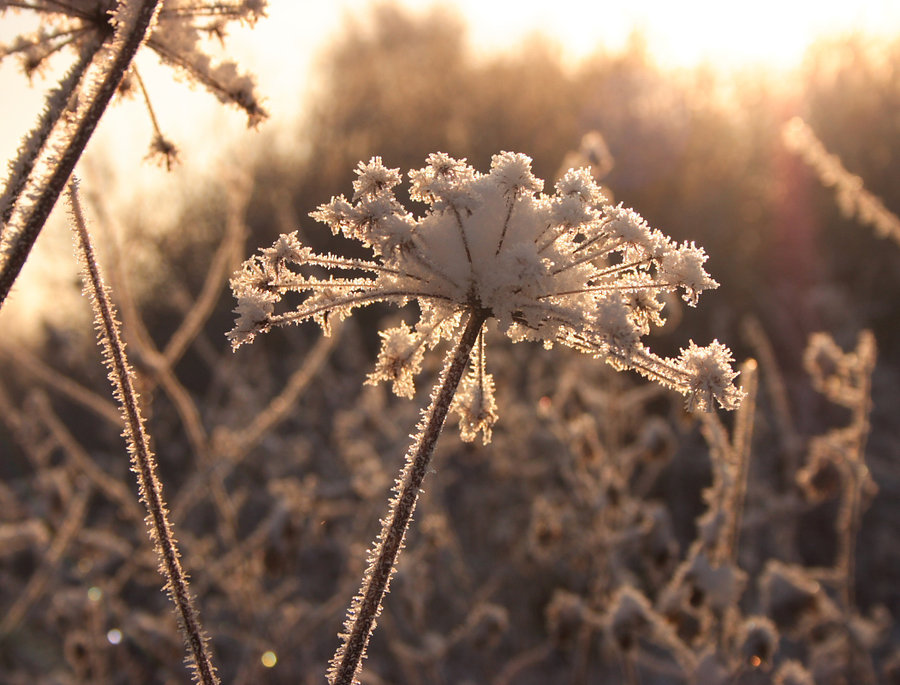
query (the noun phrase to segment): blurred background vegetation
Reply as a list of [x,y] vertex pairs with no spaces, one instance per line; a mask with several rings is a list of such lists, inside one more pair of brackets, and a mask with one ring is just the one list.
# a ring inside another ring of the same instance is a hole
[[[739,359],[759,358],[762,376],[740,563],[754,579],[772,558],[810,568],[827,566],[835,554],[835,500],[806,501],[786,464],[800,466],[809,438],[846,423],[849,417],[815,392],[800,362],[808,336],[823,329],[849,350],[862,329],[873,330],[878,348],[871,431],[864,455],[878,489],[864,515],[857,546],[857,599],[860,615],[888,611],[884,639],[873,652],[878,682],[897,682],[900,603],[900,420],[900,246],[840,213],[832,192],[782,142],[781,127],[799,115],[889,209],[900,213],[900,42],[854,35],[820,40],[791,74],[749,70],[725,74],[708,67],[665,69],[636,33],[623,51],[598,52],[571,65],[550,43],[536,38],[499,56],[474,55],[459,16],[436,7],[419,13],[383,3],[343,29],[320,57],[315,89],[292,130],[261,130],[254,159],[245,160],[245,231],[227,257],[231,266],[281,233],[296,230],[317,250],[354,250],[307,217],[316,206],[350,189],[355,163],[379,154],[389,167],[419,168],[429,152],[444,151],[484,171],[498,150],[524,151],[540,178],[555,179],[587,134],[600,133],[614,164],[601,181],[615,201],[636,208],[654,228],[707,249],[709,272],[722,284],[693,311],[672,301],[671,323],[648,341],[661,354],[718,337]],[[178,384],[167,386],[147,349],[162,348],[196,305],[240,190],[227,183],[183,187],[172,229],[160,230],[143,215],[102,215],[102,197],[90,209],[118,267],[113,284],[132,293],[133,306],[131,350],[142,378],[163,477],[204,617],[227,682],[319,682],[395,471],[419,406],[361,384],[375,357],[378,329],[396,310],[368,308],[346,323],[335,346],[318,348],[318,328],[277,331],[234,355],[226,348],[234,304],[224,281],[206,322],[172,369]],[[619,487],[635,489],[648,518],[666,518],[661,569],[672,571],[694,537],[711,468],[700,427],[680,411],[680,401],[562,350],[549,354],[522,344],[489,359],[498,382],[501,419],[492,446],[472,448],[447,433],[369,661],[369,683],[618,682],[619,664],[583,636],[563,639],[547,612],[560,591],[599,598],[619,581],[599,582],[611,548],[586,539]],[[61,388],[67,378],[103,398],[106,380],[88,329],[48,323],[38,341],[4,347],[0,431],[0,517],[5,548],[0,554],[0,607],[8,613],[26,593],[28,604],[0,641],[0,680],[7,682],[182,682],[180,646],[142,529],[100,485],[79,511],[73,492],[84,468],[73,461],[77,443],[109,475],[133,491],[117,428]],[[600,474],[603,460],[643,444],[662,422],[659,462],[622,485],[600,475],[591,505],[579,500],[562,465],[585,459]],[[224,467],[216,465],[252,417],[263,411],[315,348],[323,357],[289,414]],[[75,511],[81,524],[58,555],[50,547]],[[117,652],[104,643],[114,625],[127,634]],[[784,647],[793,658],[808,659],[813,649],[801,643]],[[280,664],[264,673],[258,655],[270,648]],[[101,587],[109,600],[84,600],[85,587]],[[661,673],[647,669],[643,682],[680,682]],[[644,571],[641,583],[664,583],[666,573]]]

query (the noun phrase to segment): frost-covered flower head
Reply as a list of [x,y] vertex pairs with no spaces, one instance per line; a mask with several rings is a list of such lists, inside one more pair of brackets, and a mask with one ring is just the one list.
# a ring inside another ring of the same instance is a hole
[[[352,202],[340,195],[311,215],[372,250],[375,259],[363,260],[316,254],[301,244],[295,234],[281,236],[274,246],[249,259],[232,280],[239,318],[229,337],[235,348],[274,327],[315,319],[328,334],[330,322],[348,315],[353,308],[384,300],[402,305],[416,299],[422,315],[414,328],[404,324],[382,333],[382,349],[370,381],[391,381],[398,395],[413,396],[413,377],[421,370],[423,352],[443,339],[455,339],[466,315],[479,312],[496,320],[499,329],[515,341],[535,340],[549,348],[558,342],[602,359],[621,369],[632,369],[686,395],[691,408],[710,410],[715,403],[732,410],[740,403],[730,351],[716,341],[706,348],[692,344],[675,360],[653,355],[639,338],[662,321],[663,293],[679,291],[691,306],[702,291],[718,286],[703,269],[707,254],[693,244],[678,244],[648,225],[634,210],[608,204],[587,169],[571,169],[558,181],[554,195],[542,194],[543,182],[531,172],[531,159],[520,153],[504,152],[494,156],[489,173],[479,173],[464,162],[440,152],[430,155],[424,168],[410,172],[410,197],[428,205],[423,216],[413,216],[396,198],[393,190],[401,181],[399,170],[386,168],[378,156],[358,166]],[[485,372],[483,335],[456,402],[465,439],[472,439],[480,429],[488,439],[496,416],[491,375]],[[298,308],[276,312],[284,294],[291,291],[308,294]],[[367,273],[367,277],[322,276],[327,271]]]

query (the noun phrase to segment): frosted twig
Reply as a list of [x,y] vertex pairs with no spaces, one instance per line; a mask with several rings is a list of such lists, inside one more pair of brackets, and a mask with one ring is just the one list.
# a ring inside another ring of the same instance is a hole
[[191,596],[186,574],[182,568],[174,535],[167,516],[167,509],[158,477],[155,457],[149,445],[149,437],[144,428],[144,422],[134,385],[134,374],[125,354],[114,307],[110,300],[97,263],[81,209],[76,184],[71,182],[68,195],[72,217],[72,226],[84,274],[85,290],[90,296],[99,333],[105,363],[109,369],[115,397],[119,401],[125,425],[125,433],[133,470],[137,476],[140,496],[148,511],[147,524],[160,561],[160,570],[166,580],[165,588],[175,605],[180,626],[189,649],[189,656],[196,678],[204,685],[211,685],[219,683],[204,634]]
[[792,152],[800,155],[804,162],[812,168],[823,185],[834,189],[839,208],[845,216],[852,216],[862,223],[872,226],[880,237],[889,237],[900,246],[900,217],[888,210],[880,199],[865,189],[862,178],[847,171],[838,156],[830,153],[808,125],[798,116],[785,123],[782,129],[782,137],[785,144]]
[[[52,170],[35,190],[35,197],[30,200],[27,207],[21,207],[21,202],[15,202],[11,215],[12,225],[5,228],[3,235],[4,244],[0,254],[0,304],[1,308],[33,245],[105,110],[154,20],[163,0],[133,0],[120,7],[128,11],[123,13],[130,21],[121,21],[117,30],[117,37],[113,44],[113,55],[96,88],[91,94],[89,103],[72,124],[67,124],[64,139],[60,143],[61,149],[52,162]],[[19,208],[21,216],[17,217],[15,209]]]
[[352,602],[345,625],[346,633],[342,635],[342,644],[336,653],[329,674],[330,685],[352,685],[358,676],[369,640],[409,525],[428,466],[455,392],[487,315],[485,311],[472,312],[454,350],[448,354],[443,373],[435,388],[431,405],[419,425],[420,431],[408,456],[406,465],[395,488],[395,495],[391,502],[391,512],[383,521],[383,528],[370,555],[369,564],[359,593]]

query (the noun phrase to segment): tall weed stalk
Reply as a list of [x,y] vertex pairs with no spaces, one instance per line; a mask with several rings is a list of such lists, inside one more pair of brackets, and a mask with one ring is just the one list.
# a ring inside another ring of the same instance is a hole
[[189,651],[189,658],[197,681],[205,685],[214,685],[219,681],[191,594],[186,574],[182,567],[175,537],[168,516],[155,457],[151,449],[134,384],[134,373],[128,361],[120,334],[115,309],[101,275],[79,200],[77,182],[69,183],[68,196],[77,251],[82,265],[85,294],[90,298],[102,353],[125,426],[125,435],[133,471],[137,478],[139,495],[147,510],[146,523],[159,560],[159,569],[166,581],[165,588],[175,605],[180,626]]

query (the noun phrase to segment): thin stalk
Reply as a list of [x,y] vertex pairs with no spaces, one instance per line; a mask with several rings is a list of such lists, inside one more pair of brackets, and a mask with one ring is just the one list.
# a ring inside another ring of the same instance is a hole
[[465,250],[468,261],[470,265],[473,263],[470,248],[468,242],[464,225],[458,209],[455,205],[451,205],[452,210],[456,219],[460,232],[461,239]]
[[38,157],[44,149],[48,138],[59,120],[63,115],[79,85],[85,72],[102,46],[102,41],[90,39],[80,51],[78,60],[60,81],[55,89],[48,94],[44,108],[34,128],[23,141],[19,148],[16,159],[9,163],[10,173],[0,199],[0,237],[5,233],[14,208],[31,174]]
[[0,269],[0,308],[4,302],[31,250],[35,241],[103,114],[149,30],[157,11],[162,4],[162,0],[143,0],[137,10],[132,24],[114,44],[114,55],[102,74],[100,83],[84,113],[78,120],[71,135],[66,136],[65,144],[54,164],[52,172],[36,191],[29,208],[21,212],[21,226],[15,229],[17,234],[8,254],[0,256],[3,260]]
[[415,507],[420,489],[436,444],[456,390],[488,313],[479,309],[471,312],[468,322],[453,351],[448,355],[442,375],[436,384],[431,405],[423,416],[419,433],[408,455],[406,464],[396,485],[390,513],[383,521],[383,528],[374,545],[360,591],[352,601],[345,624],[346,632],[342,636],[343,642],[333,658],[329,674],[330,685],[351,685],[356,682],[371,634],[373,630]]
[[126,357],[113,304],[110,300],[96,260],[77,194],[77,187],[74,182],[69,185],[69,197],[72,213],[72,225],[83,268],[86,292],[90,294],[105,358],[116,398],[120,403],[133,470],[138,480],[140,497],[148,511],[147,522],[150,534],[160,560],[160,571],[166,580],[166,589],[175,605],[179,622],[189,649],[191,661],[198,681],[205,685],[217,685],[219,682],[190,592],[187,577],[180,563],[180,556],[170,522],[157,471],[156,461],[150,446],[133,381],[133,371]]
[[746,394],[738,411],[735,423],[732,444],[733,466],[735,470],[731,502],[727,515],[728,521],[722,553],[726,554],[731,563],[736,565],[741,527],[741,522],[745,501],[755,415],[758,384],[757,365],[755,360],[749,359],[741,366],[742,389]]
[[495,256],[499,254],[502,248],[508,228],[515,201],[514,197],[509,203],[507,213],[502,228],[497,248],[496,247]]
[[855,444],[849,454],[849,465],[851,472],[841,509],[838,526],[841,533],[838,545],[837,567],[841,572],[843,583],[841,590],[841,599],[846,612],[851,612],[855,604],[855,549],[863,511],[863,489],[870,477],[865,461],[865,449],[870,430],[871,396],[871,378],[876,359],[875,339],[868,330],[861,333],[856,352],[856,366],[858,402],[853,408],[852,426],[855,432]]

